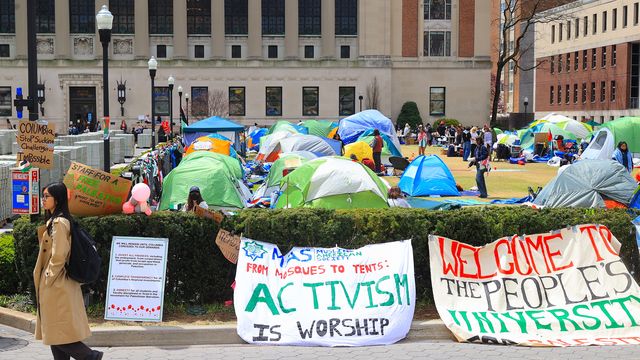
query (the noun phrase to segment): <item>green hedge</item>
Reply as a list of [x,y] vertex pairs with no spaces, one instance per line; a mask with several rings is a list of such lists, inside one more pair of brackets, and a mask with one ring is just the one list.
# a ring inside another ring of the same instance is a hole
[[0,295],[15,293],[16,289],[19,289],[19,279],[16,271],[15,252],[14,239],[12,235],[8,234],[1,234],[0,239]]
[[[367,244],[409,239],[413,241],[417,294],[420,300],[431,300],[427,239],[430,233],[461,240],[476,246],[483,245],[503,236],[539,233],[583,223],[596,223],[608,226],[622,244],[621,257],[636,279],[640,279],[640,263],[632,220],[636,215],[621,210],[557,209],[534,210],[526,207],[483,207],[448,211],[433,211],[417,209],[347,210],[299,209],[271,210],[245,210],[226,220],[222,227],[254,239],[276,243],[284,253],[294,246],[307,246],[356,248]],[[81,219],[82,224],[96,239],[105,262],[100,282],[90,286],[102,299],[106,290],[106,282],[111,236],[116,235],[158,237],[169,237],[166,296],[171,300],[201,303],[223,301],[233,298],[230,286],[234,279],[235,266],[226,261],[214,243],[218,228],[214,222],[190,214],[163,212],[148,217],[139,215],[94,217]],[[16,251],[21,279],[32,285],[31,275],[37,252],[37,243],[34,225],[23,219],[15,224]]]

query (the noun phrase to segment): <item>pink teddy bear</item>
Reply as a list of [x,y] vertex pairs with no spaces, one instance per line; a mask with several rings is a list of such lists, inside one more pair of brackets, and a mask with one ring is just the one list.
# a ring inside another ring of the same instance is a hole
[[151,215],[152,211],[148,204],[148,200],[150,196],[150,190],[149,186],[143,183],[137,183],[132,189],[131,193],[131,197],[128,201],[124,203],[122,207],[123,213],[127,214],[138,213],[144,213],[148,216]]

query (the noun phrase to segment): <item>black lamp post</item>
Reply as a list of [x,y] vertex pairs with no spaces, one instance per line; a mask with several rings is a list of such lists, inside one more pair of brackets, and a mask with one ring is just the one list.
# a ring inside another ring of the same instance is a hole
[[28,78],[28,90],[27,99],[24,98],[22,87],[16,87],[16,98],[13,102],[16,109],[17,116],[20,120],[23,116],[23,108],[26,107],[29,112],[29,120],[32,121],[38,120],[37,101],[36,103],[37,93],[37,69],[36,22],[36,0],[26,0],[27,10],[27,42]]
[[529,102],[529,101],[528,97],[525,97],[524,100],[524,111],[526,115],[527,113],[527,109]]
[[186,119],[186,123],[188,126],[189,122],[189,92],[185,93],[186,109],[186,116],[185,114]]
[[40,79],[40,81],[37,86],[37,97],[40,108],[41,114],[44,118],[45,114],[45,111],[43,106],[42,106],[45,101],[45,84]]
[[126,101],[126,79],[123,83],[122,78],[117,84],[117,90],[118,102],[120,103],[121,107],[121,116],[124,116],[124,108],[123,106]]
[[359,98],[359,111],[362,112],[362,107],[363,95],[359,95],[358,100]]
[[170,122],[170,132],[169,136],[171,140],[173,137],[173,109],[172,105],[173,99],[173,95],[172,97],[175,80],[171,74],[168,79],[169,95],[169,102]]
[[108,73],[108,49],[111,38],[111,32],[113,20],[113,16],[109,11],[107,5],[103,5],[101,9],[96,16],[96,23],[99,30],[100,42],[101,40],[103,51],[103,101],[104,123],[104,133],[103,137],[104,141],[104,172],[110,172],[110,149],[109,128],[110,124],[109,107],[109,96]]
[[178,86],[179,104],[179,111],[180,129],[180,133],[182,136],[182,116],[181,118],[182,112],[182,98],[183,90],[182,86]]
[[157,63],[156,58],[152,56],[148,63],[148,67],[151,80],[151,102],[152,110],[151,112],[152,116],[151,120],[152,128],[152,149],[155,149],[156,142],[155,123],[155,108],[154,87],[155,89],[154,81],[157,69]]

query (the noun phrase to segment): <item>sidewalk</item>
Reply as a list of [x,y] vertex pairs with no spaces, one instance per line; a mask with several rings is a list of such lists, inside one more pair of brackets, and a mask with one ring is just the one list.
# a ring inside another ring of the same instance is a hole
[[[92,327],[92,335],[86,342],[89,346],[110,347],[155,346],[215,345],[246,344],[237,334],[235,321],[220,325],[198,326],[191,325],[169,326],[131,326],[109,327]],[[453,340],[452,336],[441,320],[428,320],[426,321],[414,321],[407,339],[413,341]],[[35,316],[0,307],[0,324],[19,329],[33,334],[35,327]]]

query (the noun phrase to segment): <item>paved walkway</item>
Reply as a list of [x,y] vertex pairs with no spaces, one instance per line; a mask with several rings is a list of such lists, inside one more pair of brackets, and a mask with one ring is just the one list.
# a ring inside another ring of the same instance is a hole
[[[616,359],[640,359],[640,346],[549,348],[533,348],[464,344],[448,341],[416,342],[404,341],[395,345],[357,348],[316,348],[294,347],[275,347],[243,345],[195,346],[179,347],[157,347],[97,348],[105,353],[104,360],[182,359],[235,359],[288,360],[324,359],[328,357],[336,359],[349,359],[364,358],[372,360],[379,359],[467,359],[498,360],[516,359],[520,360],[559,359],[595,359],[599,360]],[[52,358],[49,348],[34,340],[32,335],[23,331],[0,325],[0,360],[47,360]]]

